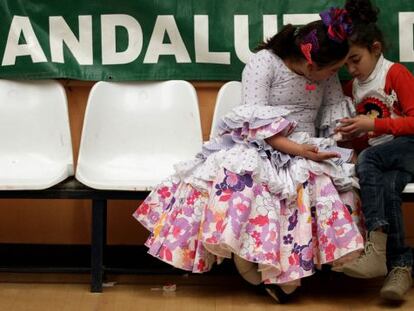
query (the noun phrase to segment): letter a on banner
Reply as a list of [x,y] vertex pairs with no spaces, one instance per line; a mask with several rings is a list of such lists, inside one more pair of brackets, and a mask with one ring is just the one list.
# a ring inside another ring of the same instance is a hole
[[[35,34],[29,19],[28,17],[14,16],[10,28],[8,36],[5,50],[2,62],[2,66],[15,65],[16,57],[21,56],[30,56],[33,63],[48,62],[45,55]],[[26,44],[19,44],[19,40],[22,34]]]

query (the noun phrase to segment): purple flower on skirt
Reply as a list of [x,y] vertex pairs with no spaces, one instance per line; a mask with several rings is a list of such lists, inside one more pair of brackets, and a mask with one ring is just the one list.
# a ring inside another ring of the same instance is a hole
[[241,229],[244,228],[244,225],[247,221],[250,214],[251,199],[243,194],[244,193],[238,192],[240,193],[235,193],[232,197],[228,202],[228,207],[229,207],[227,212],[231,222],[232,228],[233,233],[235,234],[236,238],[239,238]]
[[[185,219],[184,218],[180,218],[175,221],[173,225],[173,230],[174,242],[171,242],[170,246],[172,251],[174,249],[178,246],[184,246],[188,244],[189,243],[192,232],[192,227],[190,223]],[[166,241],[166,245],[168,244]]]
[[151,224],[154,224],[158,222],[160,214],[159,216],[159,213],[155,212],[156,211],[152,211],[148,214],[148,218],[150,219]]
[[178,187],[179,183],[172,183],[171,189],[170,187],[172,193],[175,193]]
[[292,244],[293,240],[293,236],[291,234],[287,234],[289,235],[283,236],[283,243],[287,245],[288,244]]
[[290,231],[294,229],[298,222],[298,210],[295,210],[294,214],[292,215],[288,218],[289,222],[288,231]]
[[166,211],[170,210],[172,206],[173,206],[176,201],[175,197],[173,197],[170,202],[165,208],[164,210]]
[[311,247],[310,247],[312,240],[311,238],[307,245],[299,245],[299,244],[295,242],[292,250],[291,253],[295,253],[299,255],[299,263],[302,268],[306,271],[312,270],[314,266],[313,259],[313,251]]
[[243,191],[245,187],[247,187],[251,188],[253,184],[253,180],[250,173],[247,173],[243,175],[236,174],[225,169],[224,170],[226,177],[225,176],[224,181],[228,186],[228,188],[236,192],[238,192]]
[[190,217],[194,214],[194,210],[193,206],[191,206],[185,205],[182,210],[184,215],[188,217]]
[[256,196],[258,196],[262,194],[263,192],[263,186],[259,184],[256,184],[253,188],[253,194]]
[[215,189],[217,189],[216,194],[218,196],[219,196],[225,191],[229,188],[228,187],[225,181],[224,182],[218,183],[215,185]]
[[308,261],[302,259],[302,256],[299,256],[300,260],[300,266],[306,271],[312,270],[314,266],[313,259],[309,260],[306,260]]
[[301,246],[299,244],[295,242],[292,249],[291,253],[294,253],[299,254],[301,250]]
[[309,261],[313,259],[313,250],[310,246],[312,240],[310,240],[308,244],[309,245],[303,245],[301,249],[301,256],[304,261]]
[[331,183],[330,183],[322,187],[320,195],[324,197],[337,193],[337,191],[333,184]]
[[215,219],[214,214],[210,209],[206,209],[205,212],[204,216],[204,220],[202,224],[202,232],[205,233],[209,233],[210,231],[210,226],[214,221]]
[[312,270],[314,266],[313,259],[313,250],[311,246],[312,240],[312,238],[307,245],[303,245],[301,248],[299,257],[300,259],[300,266],[306,271]]

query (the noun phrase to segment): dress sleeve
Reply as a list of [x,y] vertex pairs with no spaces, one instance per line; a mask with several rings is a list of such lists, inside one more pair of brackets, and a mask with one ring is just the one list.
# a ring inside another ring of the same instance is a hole
[[269,102],[269,96],[272,84],[277,78],[276,72],[277,61],[274,55],[268,50],[262,50],[254,54],[253,54],[243,70],[242,77],[242,101],[244,105],[254,105],[267,106]]
[[285,117],[289,115],[290,111],[282,107],[269,105],[269,95],[273,84],[278,82],[277,69],[281,61],[268,50],[261,50],[252,56],[243,71],[242,78],[242,105],[237,106],[224,116],[219,123],[219,128],[224,132],[237,131],[243,138],[252,139],[264,139],[279,133],[290,134],[296,125],[295,122],[288,121]]
[[252,56],[242,73],[242,105],[237,106],[221,118],[218,125],[219,129],[219,136],[205,144],[203,148],[203,156],[224,148],[229,148],[235,144],[245,144],[256,149],[261,157],[270,157],[271,161],[276,167],[280,167],[288,163],[291,157],[274,149],[264,140],[277,134],[287,136],[292,133],[297,123],[286,118],[291,112],[283,107],[270,105],[269,99],[273,83],[278,83],[278,74],[277,69],[280,68],[281,60],[267,50],[261,50]]
[[350,97],[344,96],[338,76],[334,75],[325,82],[323,100],[321,107],[319,109],[316,122],[316,127],[320,137],[328,137],[333,135],[335,127],[337,126],[340,119],[347,117],[351,117],[355,116],[355,108]]

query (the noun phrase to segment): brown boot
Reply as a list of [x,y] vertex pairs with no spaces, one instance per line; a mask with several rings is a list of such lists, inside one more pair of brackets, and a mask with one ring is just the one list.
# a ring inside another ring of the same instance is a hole
[[365,244],[365,249],[363,253],[360,257],[353,261],[349,263],[344,264],[342,268],[343,273],[349,276],[357,278],[373,278],[387,275],[386,256],[386,246],[387,236],[385,233],[378,231],[370,231],[367,242]]
[[388,300],[392,300],[399,301],[403,300],[404,295],[408,292],[412,285],[412,278],[411,274],[412,270],[411,267],[393,267],[391,271],[388,275],[380,292],[381,297]]

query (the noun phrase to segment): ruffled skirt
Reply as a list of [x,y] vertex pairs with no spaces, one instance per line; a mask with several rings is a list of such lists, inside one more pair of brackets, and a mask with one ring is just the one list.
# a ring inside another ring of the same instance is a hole
[[209,271],[214,263],[219,262],[224,258],[231,258],[233,253],[247,260],[258,264],[264,283],[284,283],[294,281],[313,274],[318,265],[333,262],[348,254],[363,249],[363,243],[360,207],[358,197],[352,189],[352,177],[346,164],[338,165],[332,161],[316,162],[283,154],[271,149],[263,139],[279,133],[297,141],[316,144],[322,148],[334,142],[329,140],[312,138],[305,134],[292,134],[295,124],[278,115],[269,122],[262,122],[255,128],[252,123],[234,124],[219,137],[207,143],[202,153],[193,160],[176,166],[176,173],[156,187],[134,213],[134,217],[152,233],[146,243],[150,254],[178,268],[197,273]]

